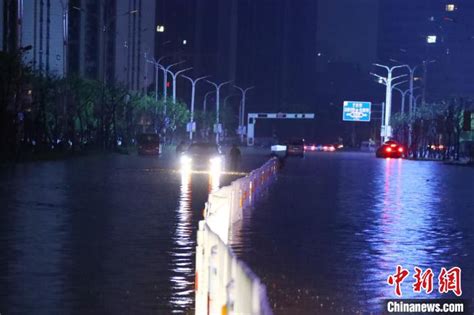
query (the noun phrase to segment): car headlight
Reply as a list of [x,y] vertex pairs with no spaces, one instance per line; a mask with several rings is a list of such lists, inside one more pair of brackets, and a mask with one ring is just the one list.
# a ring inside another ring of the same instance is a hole
[[214,157],[210,159],[210,164],[214,166],[220,166],[220,165],[222,161],[221,157],[217,156],[218,157]]
[[192,161],[192,160],[189,156],[183,155],[182,155],[180,159],[180,162],[182,166],[190,166]]

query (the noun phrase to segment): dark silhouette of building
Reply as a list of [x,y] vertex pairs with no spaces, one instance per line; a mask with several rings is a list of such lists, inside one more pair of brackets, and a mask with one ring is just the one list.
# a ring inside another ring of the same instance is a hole
[[[414,66],[424,61],[436,61],[427,65],[426,89],[426,97],[428,101],[455,95],[467,95],[472,94],[471,74],[474,70],[474,61],[472,57],[474,46],[473,36],[474,32],[474,2],[466,0],[447,1],[435,0],[421,0],[417,1],[402,0],[398,1],[380,1],[380,17],[378,57],[381,62],[388,63],[394,60]],[[423,67],[419,67],[417,74],[422,85],[424,75]]]

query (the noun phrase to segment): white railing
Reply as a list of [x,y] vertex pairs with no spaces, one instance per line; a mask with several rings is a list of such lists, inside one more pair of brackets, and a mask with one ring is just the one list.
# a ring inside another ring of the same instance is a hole
[[272,315],[269,305],[265,287],[254,273],[240,260],[234,254],[228,244],[232,238],[234,223],[242,219],[243,212],[252,202],[258,192],[268,184],[277,171],[277,159],[271,159],[261,167],[253,171],[247,176],[239,179],[209,195],[204,214],[205,219],[199,222],[199,229],[197,235],[196,260],[196,277],[195,281],[196,291],[195,314],[219,314]]

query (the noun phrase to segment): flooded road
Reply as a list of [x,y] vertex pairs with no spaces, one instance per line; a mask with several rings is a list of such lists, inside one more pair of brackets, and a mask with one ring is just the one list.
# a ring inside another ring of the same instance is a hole
[[[215,178],[205,174],[182,175],[177,169],[175,156],[171,154],[160,158],[117,155],[88,157],[59,161],[27,163],[0,170],[0,314],[152,314],[191,313],[194,301],[194,257],[197,223],[202,217],[202,210],[210,190],[229,183],[240,175],[225,175]],[[241,168],[248,171],[261,165],[266,158],[262,156],[250,156],[244,158]]]
[[[267,286],[272,306],[276,314],[323,314],[363,312],[382,313],[382,299],[395,298],[394,288],[387,284],[387,277],[394,272],[399,263],[411,273],[402,284],[403,298],[453,298],[454,293],[439,295],[437,278],[441,268],[462,267],[462,298],[473,299],[474,292],[474,169],[445,165],[438,163],[391,159],[375,159],[372,154],[350,153],[313,153],[303,158],[288,159],[284,168],[263,199],[255,203],[255,210],[247,213],[233,247],[241,258],[246,261]],[[412,289],[414,266],[434,271],[434,291],[430,294],[414,293]]]

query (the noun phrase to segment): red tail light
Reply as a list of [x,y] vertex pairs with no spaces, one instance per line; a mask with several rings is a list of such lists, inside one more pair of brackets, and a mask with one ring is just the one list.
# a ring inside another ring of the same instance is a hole
[[399,147],[398,150],[401,154],[404,150],[403,147]]
[[392,148],[390,147],[386,147],[385,151],[388,152],[392,152]]

